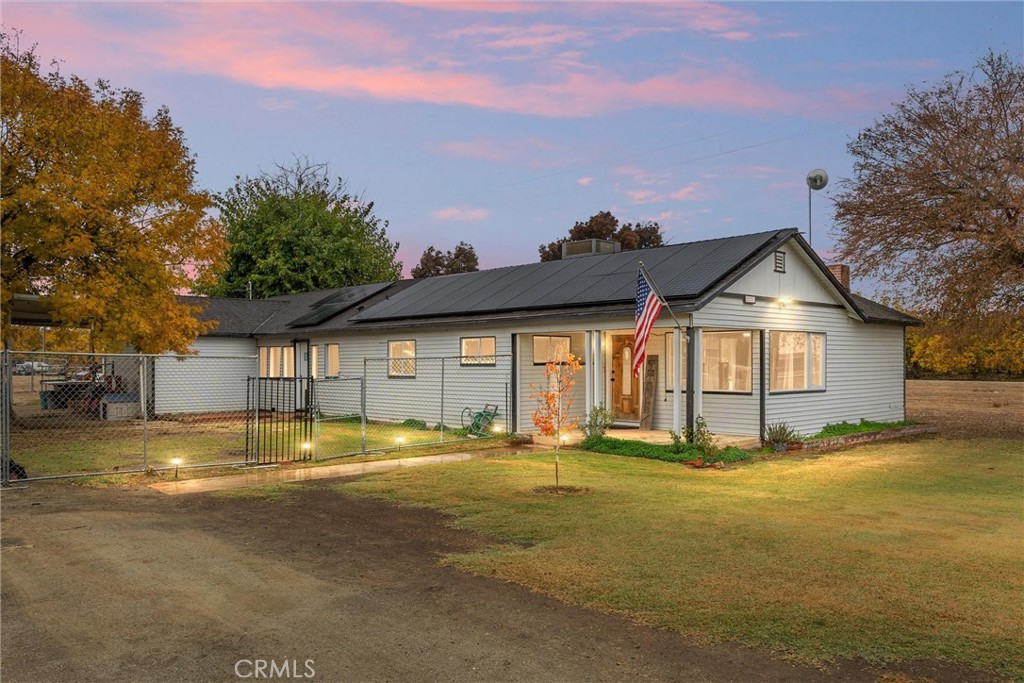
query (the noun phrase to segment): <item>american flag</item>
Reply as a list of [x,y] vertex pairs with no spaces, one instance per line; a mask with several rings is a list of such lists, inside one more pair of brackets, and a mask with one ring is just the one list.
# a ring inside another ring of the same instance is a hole
[[639,376],[642,365],[646,357],[646,345],[652,328],[664,304],[651,287],[642,269],[638,272],[636,298],[635,329],[633,372],[634,376]]

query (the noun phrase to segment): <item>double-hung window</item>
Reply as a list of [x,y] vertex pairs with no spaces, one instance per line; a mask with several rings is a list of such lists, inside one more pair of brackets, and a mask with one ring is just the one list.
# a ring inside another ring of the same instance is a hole
[[416,344],[415,340],[400,340],[398,341],[389,341],[388,346],[388,354],[389,358],[388,371],[388,377],[415,377],[416,373]]
[[794,391],[820,391],[825,389],[825,335],[820,333],[803,332],[771,331],[770,336],[770,387],[773,392]]

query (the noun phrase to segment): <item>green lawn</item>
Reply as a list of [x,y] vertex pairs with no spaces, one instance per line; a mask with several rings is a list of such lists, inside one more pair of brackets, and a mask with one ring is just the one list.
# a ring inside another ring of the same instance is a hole
[[[12,435],[12,458],[33,477],[137,469],[143,468],[143,426],[138,423],[90,423],[62,429],[20,430]],[[245,423],[239,421],[219,423],[179,423],[168,421],[155,421],[149,424],[145,463],[152,467],[168,467],[173,458],[182,458],[183,465],[237,462],[245,461]],[[412,425],[388,424],[368,424],[366,446],[368,451],[397,450],[397,437],[403,437],[402,452],[417,445],[440,443],[441,432]],[[362,440],[360,422],[342,421],[323,421],[320,425],[318,457],[323,458],[360,452]],[[466,442],[466,438],[451,430],[445,433],[445,443]]]
[[448,556],[445,561],[464,570],[520,583],[568,602],[625,614],[637,620],[710,641],[733,640],[818,661],[854,656],[879,661],[926,659],[951,661],[1019,677],[1024,675],[1024,587],[1024,444],[1008,440],[958,441],[933,439],[874,445],[820,456],[761,461],[723,470],[692,470],[679,465],[599,454],[562,453],[562,483],[590,488],[586,495],[560,496],[534,494],[534,487],[553,483],[552,454],[510,457],[383,473],[340,485],[341,490],[433,507],[456,514],[456,524],[509,541],[481,551]]

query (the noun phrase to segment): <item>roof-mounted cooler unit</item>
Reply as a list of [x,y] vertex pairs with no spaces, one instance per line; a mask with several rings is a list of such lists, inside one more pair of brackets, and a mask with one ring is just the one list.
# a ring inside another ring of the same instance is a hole
[[603,254],[607,254],[616,253],[621,251],[621,245],[617,240],[594,239],[570,241],[562,243],[562,258],[565,259],[576,257]]

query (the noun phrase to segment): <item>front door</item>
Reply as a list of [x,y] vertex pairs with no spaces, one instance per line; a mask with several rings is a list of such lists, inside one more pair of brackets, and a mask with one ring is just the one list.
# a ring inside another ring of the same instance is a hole
[[612,409],[615,413],[617,418],[623,420],[639,420],[640,408],[640,390],[639,383],[632,373],[634,345],[634,335],[612,335],[611,389]]

